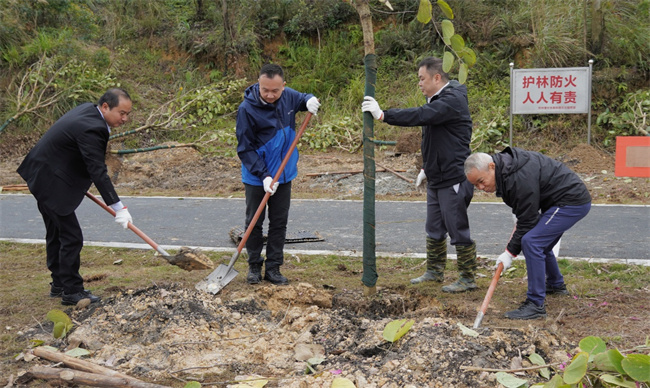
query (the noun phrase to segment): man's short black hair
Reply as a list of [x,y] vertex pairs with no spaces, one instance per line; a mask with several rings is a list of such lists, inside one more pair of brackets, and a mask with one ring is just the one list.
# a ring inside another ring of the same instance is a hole
[[261,68],[260,72],[260,76],[264,75],[269,78],[273,78],[277,75],[279,75],[284,81],[284,72],[281,66],[280,66],[276,64],[266,64]]
[[442,66],[443,62],[442,59],[435,57],[429,57],[422,59],[418,66],[418,69],[424,66],[429,74],[433,76],[436,74],[440,74],[443,80],[449,80],[449,76],[448,73],[444,72]]
[[102,103],[107,103],[110,110],[118,106],[120,97],[124,98],[130,101],[131,99],[128,93],[124,89],[120,88],[111,88],[104,93],[100,98],[98,102],[98,106],[104,105]]

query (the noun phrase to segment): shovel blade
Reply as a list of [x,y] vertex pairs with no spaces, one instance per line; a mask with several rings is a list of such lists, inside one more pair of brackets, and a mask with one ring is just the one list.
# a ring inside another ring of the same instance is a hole
[[475,320],[473,327],[475,329],[479,328],[484,316],[484,313],[481,311],[479,311]]
[[224,264],[221,264],[206,278],[195,285],[195,289],[215,294],[216,294],[234,279],[239,273],[235,269]]

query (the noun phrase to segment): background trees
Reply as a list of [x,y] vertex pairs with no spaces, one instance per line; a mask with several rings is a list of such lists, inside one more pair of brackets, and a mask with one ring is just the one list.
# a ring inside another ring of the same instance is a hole
[[[0,0],[0,123],[29,108],[21,104],[17,88],[29,72],[29,93],[43,93],[43,98],[58,96],[56,102],[19,116],[0,133],[0,141],[10,141],[12,135],[44,131],[68,106],[97,98],[108,84],[120,84],[130,90],[137,102],[132,127],[142,126],[152,110],[191,91],[214,87],[216,91],[238,78],[240,91],[253,80],[261,64],[272,61],[286,67],[289,86],[316,94],[323,102],[322,112],[313,124],[317,129],[303,140],[314,149],[337,147],[354,150],[360,142],[361,116],[358,108],[363,95],[363,36],[356,11],[349,2],[338,0],[56,0],[38,1]],[[455,13],[454,26],[479,57],[467,80],[475,125],[474,147],[489,152],[507,142],[509,93],[508,63],[515,62],[517,68],[586,66],[587,59],[594,59],[592,144],[611,149],[615,135],[643,134],[648,125],[650,64],[650,0],[487,0],[479,2],[449,1]],[[441,55],[444,48],[433,23],[423,25],[416,20],[420,0],[392,0],[393,12],[378,1],[371,0],[378,65],[377,97],[384,106],[415,106],[423,102],[415,78],[415,63],[426,55]],[[232,111],[238,105],[232,101],[225,110],[215,93],[194,110],[203,117],[189,125],[178,122],[178,128],[156,132],[157,140],[192,141],[208,135],[214,140],[211,152],[231,152],[230,138],[234,125]],[[542,150],[550,143],[582,142],[586,135],[585,115],[517,116],[515,143]],[[376,138],[394,140],[398,135],[393,127],[377,125]],[[133,146],[146,146],[151,139],[141,137],[123,140]],[[44,60],[43,73],[34,73],[34,65]],[[433,19],[439,26],[444,17]]]

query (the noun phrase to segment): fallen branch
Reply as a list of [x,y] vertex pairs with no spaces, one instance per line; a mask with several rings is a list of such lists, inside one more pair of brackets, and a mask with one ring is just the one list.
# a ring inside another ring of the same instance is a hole
[[[346,171],[326,172],[314,173],[310,173],[304,174],[307,176],[317,176],[330,175],[347,174],[351,175],[356,174],[363,173],[363,170],[349,170],[351,171]],[[383,168],[377,169],[376,168],[376,172],[385,172],[387,171],[392,172],[397,171],[401,172],[405,172],[407,170],[393,170],[391,171],[386,169],[382,167]]]
[[541,369],[555,366],[562,364],[559,362],[557,363],[548,364],[539,366],[540,365],[530,367],[514,369],[504,369],[484,368],[468,366],[460,366],[460,369],[471,371],[499,372],[511,373],[528,371]]
[[38,347],[31,350],[34,355],[47,360],[55,362],[60,362],[69,367],[74,369],[92,374],[99,374],[105,376],[126,380],[132,385],[124,385],[130,387],[144,387],[148,388],[165,387],[160,385],[147,383],[141,381],[135,378],[119,372],[90,362],[66,355],[62,353],[51,351],[42,347]]
[[141,388],[164,388],[168,386],[148,383],[128,377],[129,378],[111,376],[107,376],[102,374],[84,372],[66,368],[55,368],[39,366],[35,366],[29,371],[34,378],[47,380],[51,383],[66,385],[69,383],[83,384],[89,386],[96,387]]
[[395,175],[400,178],[410,183],[414,183],[415,181],[412,179],[406,177],[398,173],[397,171],[390,168],[382,165],[377,162],[375,162],[376,165],[387,170]]
[[0,192],[5,191],[20,191],[29,190],[27,184],[11,184],[13,185],[8,185],[0,186]]

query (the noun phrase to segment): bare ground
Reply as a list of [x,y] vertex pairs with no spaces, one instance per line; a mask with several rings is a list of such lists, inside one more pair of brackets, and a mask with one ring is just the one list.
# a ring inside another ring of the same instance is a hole
[[[215,296],[175,284],[164,284],[136,290],[117,289],[98,306],[68,311],[79,324],[66,341],[53,341],[46,323],[23,330],[25,338],[41,337],[48,343],[61,349],[79,345],[92,351],[91,361],[151,382],[180,386],[190,379],[225,386],[227,381],[262,375],[271,387],[330,387],[334,377],[347,377],[359,387],[497,387],[494,372],[466,370],[469,366],[505,370],[532,366],[526,357],[535,351],[549,363],[567,363],[579,340],[588,335],[600,335],[624,347],[643,344],[648,333],[650,289],[647,283],[632,291],[616,287],[600,290],[571,290],[572,297],[548,297],[549,318],[523,323],[500,318],[524,298],[526,278],[502,279],[502,289],[512,291],[492,300],[489,319],[476,338],[462,333],[459,323],[471,327],[491,274],[491,265],[482,259],[480,291],[449,299],[409,286],[406,275],[402,286],[383,288],[373,297],[364,297],[359,289],[330,289],[324,280],[301,278],[290,258],[284,267],[293,284],[284,288],[266,285],[251,288],[241,278]],[[121,195],[243,196],[236,157],[207,157],[188,147],[108,158],[110,173]],[[292,187],[296,197],[350,199],[363,197],[363,162],[361,154],[332,152],[301,155],[299,176]],[[578,172],[588,186],[595,203],[626,203],[649,204],[650,180],[643,178],[614,177],[614,156],[583,144],[569,151],[552,154]],[[426,192],[412,183],[418,171],[419,155],[392,149],[376,153],[377,169],[386,168],[393,170],[376,174],[377,199],[423,200]],[[0,186],[23,183],[14,171],[34,139],[14,138],[9,147],[6,137],[0,145]],[[385,325],[397,318],[414,319],[414,325],[404,338],[393,344],[381,337]],[[542,381],[535,371],[516,372],[529,381]],[[305,374],[307,359],[312,359],[314,374]],[[476,193],[475,200],[495,200],[491,195]]]

